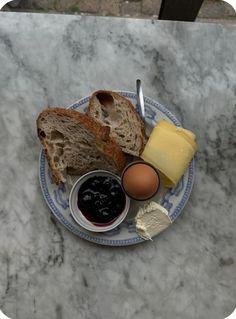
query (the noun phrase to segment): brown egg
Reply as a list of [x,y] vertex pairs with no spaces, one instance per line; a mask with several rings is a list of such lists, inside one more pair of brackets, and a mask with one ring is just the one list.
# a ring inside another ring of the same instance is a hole
[[155,195],[158,190],[160,183],[159,176],[157,172],[150,164],[143,162],[134,162],[127,167],[122,175],[122,185],[124,190],[128,196],[134,199],[141,200],[145,200],[150,198]]

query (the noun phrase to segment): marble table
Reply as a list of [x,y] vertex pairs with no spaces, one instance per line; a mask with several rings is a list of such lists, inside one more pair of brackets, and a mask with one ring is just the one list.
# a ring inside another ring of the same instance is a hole
[[[235,194],[236,178],[236,27],[222,25],[82,16],[4,13],[0,13],[0,242],[0,307],[11,319],[75,319],[144,319],[222,319],[232,312],[236,304],[236,198]],[[192,195],[182,214],[171,228],[164,232],[153,241],[134,246],[115,248],[98,246],[78,238],[65,229],[52,216],[43,199],[38,182],[38,158],[40,146],[36,136],[35,121],[37,115],[45,106],[66,106],[100,88],[129,90],[134,92],[136,77],[143,80],[145,95],[157,100],[169,108],[185,126],[196,133],[199,147],[196,159],[196,177]]]

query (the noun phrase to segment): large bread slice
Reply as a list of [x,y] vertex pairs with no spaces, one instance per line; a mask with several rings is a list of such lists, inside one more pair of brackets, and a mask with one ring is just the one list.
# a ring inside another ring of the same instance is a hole
[[73,175],[81,175],[89,171],[96,169],[105,169],[117,173],[121,172],[125,165],[125,156],[119,146],[109,138],[109,128],[101,125],[85,114],[72,110],[57,108],[51,108],[45,110],[39,114],[37,121],[38,135],[44,147],[45,152],[55,183],[65,182],[67,173]]
[[87,111],[87,114],[103,125],[108,125],[110,128],[110,137],[116,141],[121,147],[124,152],[135,156],[139,156],[142,152],[144,147],[144,124],[130,101],[117,93],[110,91],[100,90],[92,94],[90,99]]

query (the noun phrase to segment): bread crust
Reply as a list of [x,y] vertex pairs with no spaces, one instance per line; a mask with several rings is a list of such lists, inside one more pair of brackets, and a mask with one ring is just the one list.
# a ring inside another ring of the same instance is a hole
[[[132,103],[128,99],[121,95],[115,92],[107,90],[97,90],[99,91],[95,91],[91,96],[88,107],[86,113],[89,117],[91,112],[92,114],[92,109],[94,109],[96,107],[94,98],[99,94],[109,94],[117,100],[122,99],[123,99],[126,101],[127,105],[130,110],[135,116],[137,120],[138,124],[139,123],[142,135],[141,146],[139,150],[139,154],[135,154],[138,155],[140,155],[143,151],[145,144],[144,145],[145,138],[144,140],[145,132],[145,125],[143,121],[135,109]],[[100,122],[93,117],[94,120],[100,124]]]
[[45,154],[51,170],[53,180],[57,184],[62,182],[58,173],[49,154],[47,149],[47,145],[44,139],[40,134],[42,132],[41,119],[48,114],[52,113],[59,114],[63,116],[68,117],[77,121],[78,121],[78,124],[81,124],[89,131],[94,135],[96,143],[96,147],[106,156],[110,158],[115,164],[119,173],[121,173],[126,163],[126,158],[119,145],[109,137],[110,128],[106,126],[103,126],[92,118],[85,114],[74,110],[55,107],[57,108],[48,108],[42,111],[38,116],[36,121],[38,136],[44,148]]

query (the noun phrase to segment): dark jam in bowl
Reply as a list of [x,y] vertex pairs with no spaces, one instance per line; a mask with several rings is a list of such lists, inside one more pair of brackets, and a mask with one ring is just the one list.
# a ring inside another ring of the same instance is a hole
[[104,224],[111,224],[123,211],[125,207],[126,200],[125,195],[118,181],[112,177],[102,176],[95,176],[86,180],[81,186],[78,192],[78,207],[86,218],[88,220],[94,224],[104,226]]

